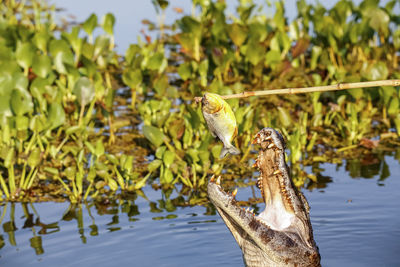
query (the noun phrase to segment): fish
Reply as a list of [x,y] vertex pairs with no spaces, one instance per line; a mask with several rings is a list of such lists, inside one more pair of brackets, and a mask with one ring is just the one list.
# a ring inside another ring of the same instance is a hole
[[213,137],[218,137],[222,141],[224,146],[220,154],[220,159],[224,158],[228,153],[235,155],[240,154],[240,150],[231,143],[238,133],[238,129],[236,121],[235,116],[229,104],[222,99],[220,95],[212,93],[205,93],[201,99],[202,105],[202,110],[203,116],[210,131]]

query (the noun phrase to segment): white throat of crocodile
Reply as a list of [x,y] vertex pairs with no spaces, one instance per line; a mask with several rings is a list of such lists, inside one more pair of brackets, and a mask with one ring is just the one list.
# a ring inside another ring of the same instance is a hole
[[[282,230],[289,227],[292,223],[295,217],[292,200],[287,194],[291,190],[288,172],[286,165],[282,160],[283,151],[276,147],[269,149],[265,149],[266,147],[263,148],[266,150],[261,150],[259,155],[256,161],[256,165],[260,172],[260,176],[256,185],[260,188],[265,204],[265,209],[257,217],[274,230]],[[268,146],[270,143],[268,142],[260,146]]]

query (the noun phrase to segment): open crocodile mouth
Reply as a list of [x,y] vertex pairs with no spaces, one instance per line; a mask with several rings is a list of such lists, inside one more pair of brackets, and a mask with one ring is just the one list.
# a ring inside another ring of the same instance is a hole
[[263,128],[256,136],[253,143],[261,146],[260,152],[253,167],[256,167],[260,171],[260,176],[257,180],[257,186],[260,190],[265,204],[265,209],[257,216],[250,210],[239,207],[235,199],[237,188],[232,193],[224,191],[220,184],[221,177],[211,177],[208,187],[208,193],[211,200],[225,221],[229,220],[234,224],[236,212],[243,220],[244,216],[263,224],[274,230],[283,230],[291,225],[294,215],[294,210],[291,193],[292,183],[288,173],[288,169],[285,162],[284,143],[280,134],[271,128]]

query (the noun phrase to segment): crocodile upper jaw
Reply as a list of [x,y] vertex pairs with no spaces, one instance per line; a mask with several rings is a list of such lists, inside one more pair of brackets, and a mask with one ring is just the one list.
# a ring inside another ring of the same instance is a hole
[[245,210],[238,205],[235,199],[235,194],[225,192],[220,185],[220,181],[212,178],[208,186],[208,194],[211,201],[214,205],[241,248],[246,266],[285,266],[289,265],[296,266],[320,266],[320,256],[312,235],[312,229],[308,213],[308,205],[304,197],[295,189],[289,176],[288,169],[285,162],[284,147],[283,140],[279,133],[270,128],[265,128],[256,135],[255,142],[261,146],[260,153],[255,164],[261,172],[257,184],[261,191],[266,207],[257,217],[251,211]]

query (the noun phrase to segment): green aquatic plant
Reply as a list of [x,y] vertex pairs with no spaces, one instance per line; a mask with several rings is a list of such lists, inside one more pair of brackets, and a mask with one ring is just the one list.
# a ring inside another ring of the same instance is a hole
[[396,144],[400,127],[399,106],[399,91],[397,87],[382,87],[378,89],[356,89],[346,92],[331,92],[228,100],[237,118],[238,136],[234,142],[242,153],[240,157],[217,158],[222,147],[210,134],[202,117],[200,106],[192,100],[207,91],[222,95],[274,88],[322,86],[343,83],[398,78],[399,19],[394,10],[396,1],[389,1],[385,4],[366,0],[356,4],[348,0],[340,0],[329,10],[320,4],[309,4],[302,0],[297,1],[298,15],[292,22],[285,17],[285,6],[282,1],[275,2],[273,17],[264,13],[263,5],[250,1],[238,1],[235,14],[230,14],[224,1],[193,1],[192,14],[181,15],[169,26],[162,18],[169,5],[169,1],[152,1],[160,14],[158,24],[145,21],[149,31],[156,31],[155,36],[146,32],[120,56],[115,49],[114,28],[116,19],[111,13],[99,18],[94,13],[81,23],[59,25],[55,21],[56,8],[42,1],[1,1],[0,17],[0,184],[2,199],[12,201],[67,199],[73,202],[132,193],[151,183],[156,188],[171,189],[178,185],[188,194],[195,196],[191,203],[203,203],[205,186],[209,175],[223,173],[230,177],[250,176],[249,164],[254,156],[251,140],[259,129],[267,126],[280,129],[287,141],[290,161],[298,175],[296,185],[300,186],[308,181],[317,182],[317,175],[305,174],[302,168],[316,162],[339,162],[341,158],[354,157],[366,149],[380,149],[380,146],[365,146],[365,139],[380,138],[382,143]]

